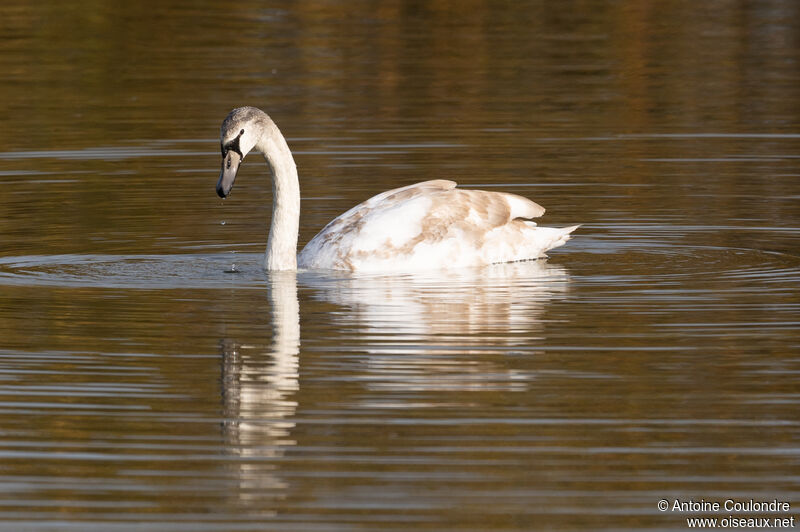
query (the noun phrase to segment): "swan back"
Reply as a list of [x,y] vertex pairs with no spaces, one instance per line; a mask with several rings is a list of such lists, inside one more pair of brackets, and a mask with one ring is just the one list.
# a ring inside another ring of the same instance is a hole
[[542,215],[545,209],[529,199],[508,193],[456,188],[456,183],[448,180],[434,180],[391,190],[373,197],[336,218],[311,240],[298,256],[299,267],[375,271],[417,270],[424,269],[473,266],[500,262],[533,259],[543,256],[545,251],[565,242],[570,231],[537,227],[530,219]]

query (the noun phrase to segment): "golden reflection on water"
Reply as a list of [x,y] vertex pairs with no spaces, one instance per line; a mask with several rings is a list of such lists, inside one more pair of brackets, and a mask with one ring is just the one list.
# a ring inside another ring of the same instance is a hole
[[[0,5],[0,184],[0,489],[0,527],[12,530],[115,530],[138,526],[152,530],[389,530],[682,529],[684,516],[656,510],[662,497],[797,499],[798,373],[800,206],[800,5],[792,0],[632,3],[587,0],[500,5],[489,1],[407,3],[232,2],[9,2]],[[246,104],[267,109],[286,135],[298,163],[302,193],[301,246],[331,219],[377,192],[429,178],[523,194],[547,207],[546,225],[584,224],[574,239],[544,262],[509,265],[446,277],[267,276],[257,269],[272,204],[263,166],[246,163],[230,201],[215,198],[219,122],[231,108]]]

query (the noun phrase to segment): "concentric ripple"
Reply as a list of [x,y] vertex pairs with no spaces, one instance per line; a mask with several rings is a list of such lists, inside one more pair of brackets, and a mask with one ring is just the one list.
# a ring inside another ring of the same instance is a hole
[[79,287],[139,289],[198,288],[217,288],[222,284],[226,286],[249,287],[263,286],[265,277],[259,265],[261,254],[217,253],[212,254],[116,255],[92,254],[32,255],[0,258],[0,284],[15,285],[37,285]]
[[[0,257],[0,284],[25,286],[35,285],[135,289],[216,288],[220,286],[255,287],[264,285],[266,278],[261,265],[261,253],[229,253],[135,255],[93,254],[28,255]],[[778,252],[741,248],[706,246],[683,246],[666,243],[646,242],[639,239],[618,239],[606,240],[590,237],[580,237],[569,243],[571,248],[558,251],[572,261],[592,263],[594,267],[588,277],[580,276],[584,281],[597,284],[628,282],[660,282],[690,278],[699,279],[703,278],[776,282],[800,281],[800,257]]]

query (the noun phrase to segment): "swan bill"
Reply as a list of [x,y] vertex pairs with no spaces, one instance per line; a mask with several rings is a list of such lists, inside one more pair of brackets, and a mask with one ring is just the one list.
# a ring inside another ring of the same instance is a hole
[[235,181],[242,158],[240,154],[232,150],[228,150],[223,156],[220,176],[216,187],[216,191],[219,197],[224,199],[229,195]]

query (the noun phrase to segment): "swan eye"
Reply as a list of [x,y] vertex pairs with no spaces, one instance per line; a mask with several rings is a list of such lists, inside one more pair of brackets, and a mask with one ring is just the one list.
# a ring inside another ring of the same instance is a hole
[[239,135],[245,134],[244,133],[244,131],[246,130],[242,129],[241,128]]
[[[241,159],[244,159],[244,154],[242,154],[241,150],[239,145],[241,136],[244,132],[243,128],[240,133],[233,139],[225,144],[222,144],[221,147],[223,158],[228,155],[229,151],[233,151],[239,155]],[[228,161],[228,165],[230,165],[230,161]]]

